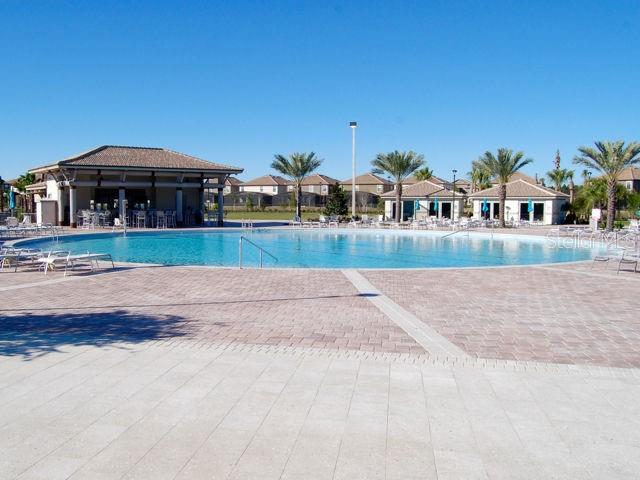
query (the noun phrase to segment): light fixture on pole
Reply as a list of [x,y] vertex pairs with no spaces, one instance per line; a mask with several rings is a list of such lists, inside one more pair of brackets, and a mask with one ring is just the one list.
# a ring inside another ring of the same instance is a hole
[[452,212],[451,216],[452,221],[455,221],[455,212],[456,208],[455,199],[455,191],[456,187],[455,186],[457,170],[453,168],[452,172],[453,174],[452,195]]
[[355,134],[357,126],[357,122],[353,121],[348,124],[352,130],[352,206],[351,210],[352,218],[355,218],[356,214],[356,155],[355,138]]

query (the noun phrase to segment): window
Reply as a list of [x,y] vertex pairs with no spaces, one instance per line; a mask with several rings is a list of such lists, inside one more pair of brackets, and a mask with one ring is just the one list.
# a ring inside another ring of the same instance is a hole
[[322,193],[327,193],[328,191],[328,186],[326,185],[322,185]]
[[275,185],[272,189],[273,194],[274,193],[277,193],[277,188]]
[[377,187],[377,191],[380,192],[384,191],[383,190],[383,185],[378,185]]
[[240,192],[244,192],[244,186],[240,186],[239,188]]
[[627,190],[632,191],[633,189],[633,183],[632,181],[628,181],[627,180],[626,185]]
[[264,191],[264,187],[262,186],[260,186],[259,189],[260,192],[263,192]]

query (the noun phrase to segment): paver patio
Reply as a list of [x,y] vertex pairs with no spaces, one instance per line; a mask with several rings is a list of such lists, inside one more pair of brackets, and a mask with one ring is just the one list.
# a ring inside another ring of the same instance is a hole
[[[632,306],[640,275],[616,275],[607,268],[591,271],[583,265],[485,270],[359,271],[378,289],[380,297],[364,296],[341,271],[227,270],[187,267],[136,268],[67,277],[26,272],[0,273],[0,478],[43,479],[121,478],[450,479],[611,479],[635,479],[640,465],[640,385],[638,323]],[[396,303],[401,316],[411,314],[469,355],[505,359],[493,362],[433,356],[377,306],[379,297]],[[613,291],[615,303],[598,301],[604,291]],[[531,286],[547,282],[549,290]],[[535,358],[544,364],[524,363]]]
[[498,269],[449,269],[429,272],[417,271],[390,272],[386,271],[366,271],[362,272],[377,288],[469,354],[476,357],[640,368],[640,324],[638,312],[638,290],[640,286],[640,275],[628,271],[615,275],[615,265],[605,266],[597,265],[595,269],[588,263],[567,266],[502,268]]

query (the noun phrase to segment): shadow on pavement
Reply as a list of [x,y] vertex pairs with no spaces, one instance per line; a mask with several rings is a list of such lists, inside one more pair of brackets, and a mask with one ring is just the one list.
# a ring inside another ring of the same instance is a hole
[[41,313],[25,312],[9,316],[0,316],[0,355],[9,356],[22,356],[26,359],[57,351],[63,345],[86,346],[96,346],[101,347],[120,342],[128,342],[137,343],[147,341],[182,337],[188,334],[187,322],[181,317],[174,315],[149,314],[132,312],[120,309],[108,312],[54,313]]

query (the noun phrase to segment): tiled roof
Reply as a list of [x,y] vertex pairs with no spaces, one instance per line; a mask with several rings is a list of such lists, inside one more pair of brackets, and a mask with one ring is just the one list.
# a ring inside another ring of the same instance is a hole
[[[355,177],[356,184],[361,185],[365,185],[378,184],[389,185],[393,183],[379,176],[372,173],[366,173]],[[353,182],[351,178],[340,182],[341,184],[345,185],[349,185]]]
[[[522,180],[526,182],[534,185],[539,184],[537,183],[535,178],[521,172],[516,172],[509,177],[509,182],[512,182],[516,180]],[[493,179],[492,182],[495,185],[499,183],[496,179]]]
[[25,187],[27,191],[31,191],[46,190],[47,186],[47,182],[36,182]]
[[283,185],[285,186],[289,184],[288,180],[280,176],[274,175],[265,175],[260,177],[259,177],[243,183],[243,186],[264,186]]
[[[550,188],[533,184],[522,179],[517,179],[506,184],[507,190],[507,198],[537,198],[544,197],[549,198],[568,197],[568,195],[564,193],[556,191]],[[496,186],[468,195],[472,198],[498,198],[500,188],[499,186]]]
[[226,178],[225,184],[226,184],[234,186],[241,185],[243,182],[237,178],[235,177],[230,176]]
[[[403,188],[402,193],[403,198],[423,198],[428,196],[447,197],[452,197],[454,192],[430,180],[425,180]],[[382,194],[380,197],[394,199],[396,193],[395,190]]]
[[[111,146],[107,145],[64,159],[50,167],[72,167],[97,168],[130,168],[183,170],[224,171],[231,173],[242,173],[242,168],[212,162],[163,148],[156,148],[121,146]],[[41,167],[33,170],[38,170],[45,167]]]
[[326,175],[318,174],[314,174],[307,177],[303,180],[302,185],[332,185],[340,182],[338,180],[333,178]]
[[618,181],[627,181],[640,180],[640,168],[634,167],[628,167],[621,172],[618,176]]

